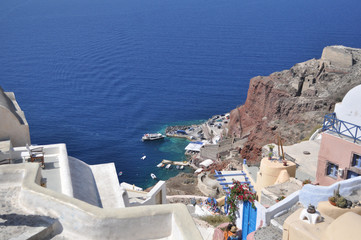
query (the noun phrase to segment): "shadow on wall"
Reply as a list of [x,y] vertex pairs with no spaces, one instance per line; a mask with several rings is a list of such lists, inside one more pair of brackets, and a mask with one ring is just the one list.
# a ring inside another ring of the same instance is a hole
[[56,219],[50,217],[37,215],[25,215],[12,213],[10,214],[4,214],[0,215],[0,219],[4,220],[0,222],[0,226],[19,226],[40,227],[47,227],[57,221]]
[[81,161],[75,158],[69,157],[69,166],[73,191],[73,197],[86,202],[95,206],[102,207],[102,205],[100,197],[94,177],[91,169],[88,165]]

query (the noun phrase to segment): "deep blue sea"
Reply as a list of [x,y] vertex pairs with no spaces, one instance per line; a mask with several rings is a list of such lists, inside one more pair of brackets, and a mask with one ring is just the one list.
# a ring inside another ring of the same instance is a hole
[[[156,169],[156,165],[163,159],[182,160],[186,140],[168,139],[162,142],[143,143],[139,140],[144,133],[164,130],[167,125],[191,123],[207,119],[213,115],[228,112],[245,101],[250,78],[259,75],[268,75],[273,72],[288,69],[297,63],[321,56],[323,47],[334,44],[361,48],[361,0],[226,0],[13,0],[0,0],[0,85],[7,91],[13,91],[28,120],[33,144],[66,143],[69,155],[79,158],[89,164],[115,162],[117,171],[124,171],[119,180],[145,187],[155,184],[149,174],[153,172],[162,180],[178,174],[177,170]],[[139,158],[144,154],[148,157],[144,161]]]

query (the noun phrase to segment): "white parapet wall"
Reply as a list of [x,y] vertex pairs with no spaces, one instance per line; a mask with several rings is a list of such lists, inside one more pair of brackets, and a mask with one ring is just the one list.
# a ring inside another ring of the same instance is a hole
[[[167,203],[166,192],[166,182],[164,181],[159,181],[152,189],[150,192],[139,191],[130,189],[126,190],[123,187],[119,186],[119,190],[125,191],[122,195],[123,199],[122,199],[124,203],[123,202],[124,207],[129,207],[150,205],[161,204],[165,204]],[[143,194],[145,199],[144,201],[141,201],[129,203],[129,201],[128,194],[124,194],[127,192],[131,192]]]
[[[65,144],[56,144],[56,147],[54,148],[55,152],[57,150],[59,151],[58,162],[59,160],[60,175],[61,181],[62,193],[68,196],[72,197],[74,196],[71,178],[71,174],[69,165],[69,161],[66,146]],[[46,153],[46,147],[45,149],[45,155]]]
[[269,225],[271,220],[272,219],[285,213],[293,206],[299,202],[305,207],[306,207],[310,204],[317,206],[320,201],[327,201],[328,197],[332,196],[335,189],[340,185],[340,194],[344,196],[349,196],[352,192],[356,190],[361,189],[361,177],[354,178],[338,182],[330,186],[319,186],[310,184],[306,184],[302,189],[293,193],[281,201],[277,203],[266,209],[266,208],[257,202],[256,201],[257,213],[257,228],[258,226],[259,220],[263,220],[263,225]]
[[43,215],[58,219],[61,225],[57,230],[65,237],[71,239],[192,239],[196,240],[202,238],[191,217],[185,205],[181,204],[172,204],[145,206],[126,208],[113,208],[103,209],[79,200],[43,187],[35,183],[39,173],[39,166],[35,164],[29,164],[25,163],[5,166],[0,166],[0,180],[9,179],[14,179],[14,184],[21,182],[21,189],[19,202],[29,214],[39,215]]
[[329,186],[319,186],[308,184],[305,185],[300,192],[299,196],[299,200],[305,207],[311,204],[315,206],[317,206],[320,201],[328,201],[328,198],[332,196],[334,192],[334,190],[338,188],[338,185],[340,185],[340,194],[345,197],[349,196],[352,192],[356,190],[361,189],[361,176],[360,176],[358,177],[357,177],[338,182],[335,183]]
[[273,205],[264,211],[265,215],[264,217],[265,221],[265,225],[269,225],[272,218],[273,219],[275,217],[287,212],[288,210],[296,204],[298,203],[299,199],[299,194],[300,190],[295,192],[294,192],[290,195],[281,201]]
[[[59,165],[59,170],[61,186],[61,193],[62,193],[68,196],[73,197],[74,196],[73,191],[69,162],[66,146],[63,142],[58,144],[40,145],[30,146],[30,149],[41,147],[43,148],[44,154],[45,159],[49,156],[51,155],[57,158],[57,161]],[[25,146],[23,147],[15,147],[12,156],[15,159],[21,159],[21,153],[23,152],[27,152],[28,150]]]
[[148,197],[144,204],[150,205],[159,204],[165,204],[167,203],[166,194],[166,182],[164,181],[159,181],[146,196]]

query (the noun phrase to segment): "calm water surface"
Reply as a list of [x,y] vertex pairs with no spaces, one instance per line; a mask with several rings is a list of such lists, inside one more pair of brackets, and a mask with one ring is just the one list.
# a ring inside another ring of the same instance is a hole
[[[115,162],[117,171],[124,171],[119,180],[146,187],[156,183],[150,177],[151,171],[161,179],[166,179],[177,174],[177,170],[166,171],[155,167],[162,159],[181,160],[187,142],[179,139],[167,139],[162,142],[141,143],[140,139],[143,133],[160,131],[168,125],[188,123],[208,118],[213,115],[228,112],[245,101],[250,77],[264,75],[289,68],[296,63],[319,57],[324,46],[338,44],[361,48],[361,1],[351,0],[320,1],[308,0],[254,0],[250,1],[230,0],[226,1],[208,0],[56,0],[1,0],[0,6],[0,85],[7,91],[14,91],[29,123],[33,144],[66,143],[69,154],[91,164]],[[139,159],[143,154],[148,155],[145,161]]]

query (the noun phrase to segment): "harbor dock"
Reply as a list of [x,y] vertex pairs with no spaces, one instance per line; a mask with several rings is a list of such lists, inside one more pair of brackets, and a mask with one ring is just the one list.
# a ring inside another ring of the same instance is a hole
[[165,165],[169,164],[179,166],[189,166],[189,163],[185,161],[186,162],[174,161],[164,159],[160,162],[163,163]]

